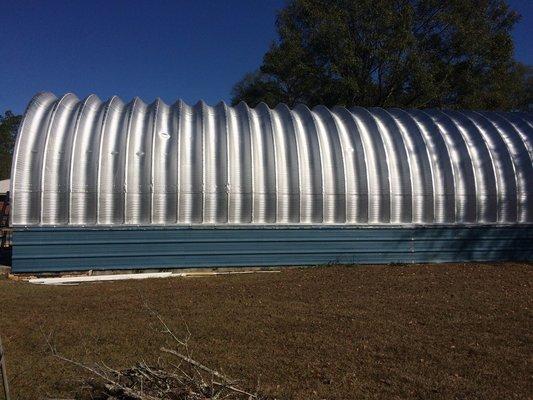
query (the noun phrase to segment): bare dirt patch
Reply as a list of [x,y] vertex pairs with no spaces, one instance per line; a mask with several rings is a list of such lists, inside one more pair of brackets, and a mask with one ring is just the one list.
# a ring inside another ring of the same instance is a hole
[[427,399],[528,398],[532,397],[532,265],[523,263],[496,264],[332,267],[284,270],[280,273],[102,283],[60,287],[37,286],[22,282],[0,281],[0,330],[6,351],[12,394],[15,399],[64,398],[71,396],[79,385],[81,371],[59,362],[49,354],[41,330],[52,332],[57,349],[71,358],[86,362],[100,361],[117,368],[127,368],[140,360],[155,361],[164,338],[154,330],[154,324],[143,308],[146,300],[174,330],[180,331],[185,320],[192,334],[191,345],[195,358],[233,377],[242,377],[242,387],[255,388],[258,377],[264,393],[280,398],[297,399],[414,398]]

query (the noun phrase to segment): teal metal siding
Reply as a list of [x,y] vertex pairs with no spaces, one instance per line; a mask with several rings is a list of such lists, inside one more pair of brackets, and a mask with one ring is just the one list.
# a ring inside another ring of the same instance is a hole
[[187,227],[71,228],[15,228],[13,238],[13,272],[33,272],[116,269],[211,267],[297,265],[316,265],[330,263],[356,264],[377,263],[458,262],[468,261],[533,260],[533,225],[520,226],[427,226],[409,227],[395,226],[357,227],[320,226],[298,227],[263,226],[259,227],[242,226],[226,227],[201,226]]

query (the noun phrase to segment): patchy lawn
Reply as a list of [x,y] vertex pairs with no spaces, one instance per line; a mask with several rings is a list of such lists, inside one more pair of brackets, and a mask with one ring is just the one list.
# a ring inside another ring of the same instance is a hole
[[185,320],[192,334],[192,345],[196,359],[233,377],[242,379],[242,387],[254,388],[258,381],[266,394],[289,399],[371,399],[375,398],[466,399],[531,398],[532,392],[532,297],[533,269],[531,263],[332,267],[284,270],[280,273],[99,283],[60,287],[32,285],[20,282],[0,281],[0,330],[6,351],[11,388],[14,399],[65,398],[74,394],[81,371],[50,356],[41,332],[51,333],[59,351],[72,358],[84,361],[104,361],[113,367],[126,367],[141,359],[156,360],[161,345],[168,344],[154,320],[143,308],[143,303],[148,302],[177,333],[183,333]]

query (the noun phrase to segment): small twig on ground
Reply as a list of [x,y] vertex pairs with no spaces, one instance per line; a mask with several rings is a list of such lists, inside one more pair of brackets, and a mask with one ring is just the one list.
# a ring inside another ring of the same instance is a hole
[[206,372],[211,374],[224,381],[228,383],[234,381],[227,377],[214,370],[213,370],[198,362],[174,350],[165,348],[164,346],[159,349],[163,352],[171,354],[178,357],[184,361]]
[[[92,367],[67,357],[60,354],[50,340],[51,334],[47,335],[45,333],[44,337],[47,345],[52,355],[62,361],[69,363],[87,371],[97,376],[110,385],[111,385],[110,390],[120,389],[127,395],[136,400],[158,400],[158,398],[141,394],[127,387],[122,385],[116,380],[111,378],[97,366],[96,367]],[[121,372],[116,371],[119,377]]]

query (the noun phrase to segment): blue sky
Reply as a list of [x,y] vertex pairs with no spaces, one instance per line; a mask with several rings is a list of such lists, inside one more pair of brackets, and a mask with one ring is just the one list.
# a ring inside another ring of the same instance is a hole
[[[137,95],[150,102],[159,96],[168,103],[180,98],[192,104],[201,98],[211,104],[229,99],[232,86],[247,72],[254,70],[260,65],[263,55],[276,35],[274,22],[276,11],[283,6],[285,0],[141,1],[52,1],[0,0],[0,112],[9,109],[21,114],[32,96],[39,91],[51,91],[57,94],[73,92],[81,98],[93,92],[104,99],[116,94],[126,101]],[[533,0],[509,0],[510,5],[524,16],[515,30],[516,58],[520,61],[533,65],[532,48]]]

